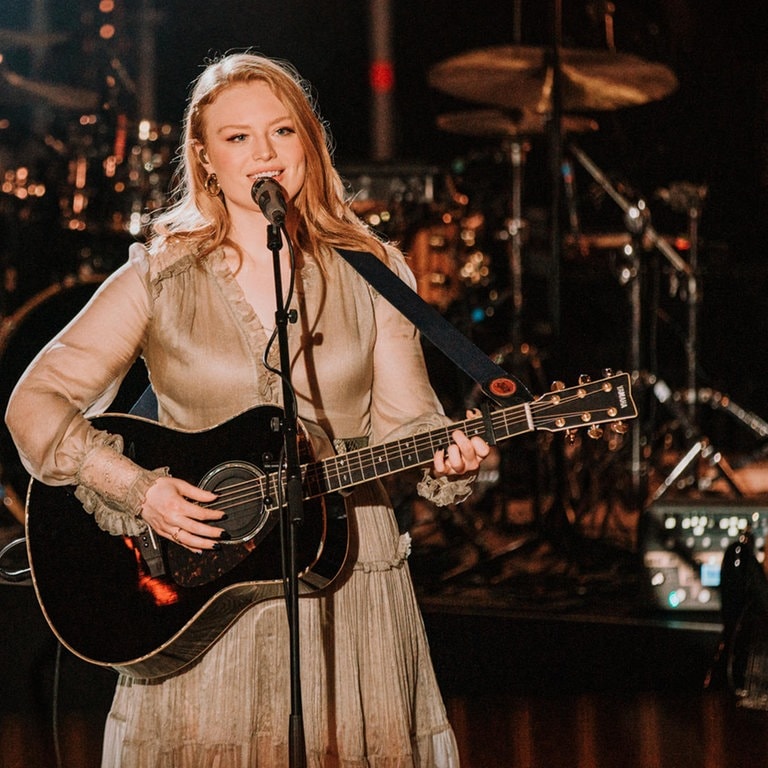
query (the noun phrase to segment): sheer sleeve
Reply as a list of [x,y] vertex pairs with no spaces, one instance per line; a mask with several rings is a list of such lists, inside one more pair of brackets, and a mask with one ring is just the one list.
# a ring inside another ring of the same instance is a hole
[[[378,442],[397,439],[407,435],[438,428],[451,423],[430,383],[418,331],[410,321],[383,296],[376,295],[374,299],[376,316],[377,338],[375,345],[372,408],[373,439]],[[432,478],[427,470],[417,488],[419,494],[440,506],[464,500],[470,493],[475,474],[454,478]],[[415,278],[399,252],[390,253],[390,264],[397,275],[415,290]]]
[[133,514],[148,472],[121,455],[122,440],[94,428],[86,416],[107,407],[122,380],[141,350],[151,312],[150,289],[145,251],[139,251],[132,249],[132,259],[107,279],[84,308],[34,359],[17,384],[9,400],[6,421],[24,466],[34,478],[51,485],[79,484],[83,493],[95,505],[93,493],[112,506],[131,505]]

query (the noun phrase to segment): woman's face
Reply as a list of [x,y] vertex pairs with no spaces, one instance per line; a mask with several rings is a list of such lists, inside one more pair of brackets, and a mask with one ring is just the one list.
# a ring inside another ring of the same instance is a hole
[[259,210],[251,196],[251,187],[261,177],[274,178],[285,190],[289,200],[295,197],[303,185],[306,171],[305,153],[295,129],[294,121],[283,104],[264,81],[255,81],[229,87],[220,93],[204,111],[205,160],[203,164],[208,172],[215,172],[231,213],[236,209]]

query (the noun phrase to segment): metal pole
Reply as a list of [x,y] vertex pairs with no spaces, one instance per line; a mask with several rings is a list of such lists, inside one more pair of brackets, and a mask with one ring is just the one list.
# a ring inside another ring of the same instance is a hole
[[154,121],[156,117],[156,83],[155,79],[156,63],[155,27],[159,20],[159,15],[153,5],[153,0],[142,0],[139,25],[139,37],[137,49],[137,65],[138,69],[137,86],[137,119]]
[[391,160],[394,154],[394,97],[395,79],[392,49],[392,17],[390,0],[370,0],[369,11],[369,49],[370,53],[369,72],[369,79],[371,90],[371,119],[370,123],[371,151],[372,158],[377,161]]

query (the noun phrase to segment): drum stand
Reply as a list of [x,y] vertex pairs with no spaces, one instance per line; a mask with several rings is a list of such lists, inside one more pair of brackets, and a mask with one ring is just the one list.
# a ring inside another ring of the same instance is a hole
[[[655,502],[673,485],[679,484],[697,457],[705,458],[715,467],[734,493],[739,496],[743,495],[724,456],[696,426],[696,397],[692,398],[687,409],[680,405],[664,380],[645,370],[642,364],[642,268],[640,256],[644,244],[648,243],[664,255],[675,270],[675,275],[685,277],[688,320],[686,348],[687,383],[690,391],[696,392],[698,306],[700,302],[698,279],[698,222],[702,199],[701,195],[687,200],[691,246],[691,260],[688,264],[653,228],[649,211],[643,199],[633,204],[618,191],[593,161],[578,147],[571,143],[570,150],[585,169],[624,212],[626,228],[631,241],[625,250],[629,260],[620,277],[621,281],[629,287],[631,312],[630,331],[630,364],[633,382],[639,388],[648,390],[658,402],[670,409],[684,432],[685,441],[690,444],[687,452],[651,496],[651,502]],[[639,511],[648,498],[647,435],[642,432],[647,419],[640,417],[632,428],[630,468],[634,500]],[[693,484],[694,479],[691,475],[686,484]]]
[[687,400],[687,409],[680,405],[663,381],[657,381],[652,389],[658,401],[669,406],[689,442],[693,441],[688,450],[652,495],[651,502],[656,502],[675,484],[692,485],[696,482],[695,471],[690,470],[698,457],[708,460],[716,469],[736,496],[740,497],[744,495],[727,460],[696,427],[698,414],[698,394],[697,383],[698,315],[700,304],[700,293],[698,281],[698,225],[702,206],[706,193],[704,188],[686,184],[674,185],[663,195],[672,208],[688,213],[690,253],[686,296],[688,325],[686,342],[687,390],[691,395]]

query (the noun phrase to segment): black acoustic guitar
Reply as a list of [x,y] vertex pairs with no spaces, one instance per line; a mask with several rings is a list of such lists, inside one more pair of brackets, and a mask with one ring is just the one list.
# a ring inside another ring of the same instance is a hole
[[[34,586],[47,621],[62,643],[79,657],[138,678],[152,678],[174,673],[203,654],[241,613],[255,602],[283,595],[281,528],[284,480],[279,468],[282,440],[279,427],[283,412],[275,406],[259,406],[211,429],[197,432],[176,431],[135,416],[105,415],[93,420],[96,427],[124,436],[126,454],[144,467],[169,466],[172,474],[219,494],[212,506],[227,511],[223,526],[232,538],[219,550],[195,554],[151,532],[142,537],[116,537],[101,530],[76,500],[72,486],[51,487],[32,480],[27,498],[27,545]],[[328,585],[341,571],[347,552],[347,527],[343,504],[337,493],[368,481],[431,462],[435,451],[450,444],[450,432],[459,427],[469,436],[480,435],[492,443],[536,430],[560,431],[636,417],[629,376],[624,373],[550,393],[534,401],[503,408],[439,429],[321,460],[312,460],[306,437],[302,441],[302,471],[305,518],[297,536],[300,593],[313,593]],[[155,554],[161,568],[149,567]]]

